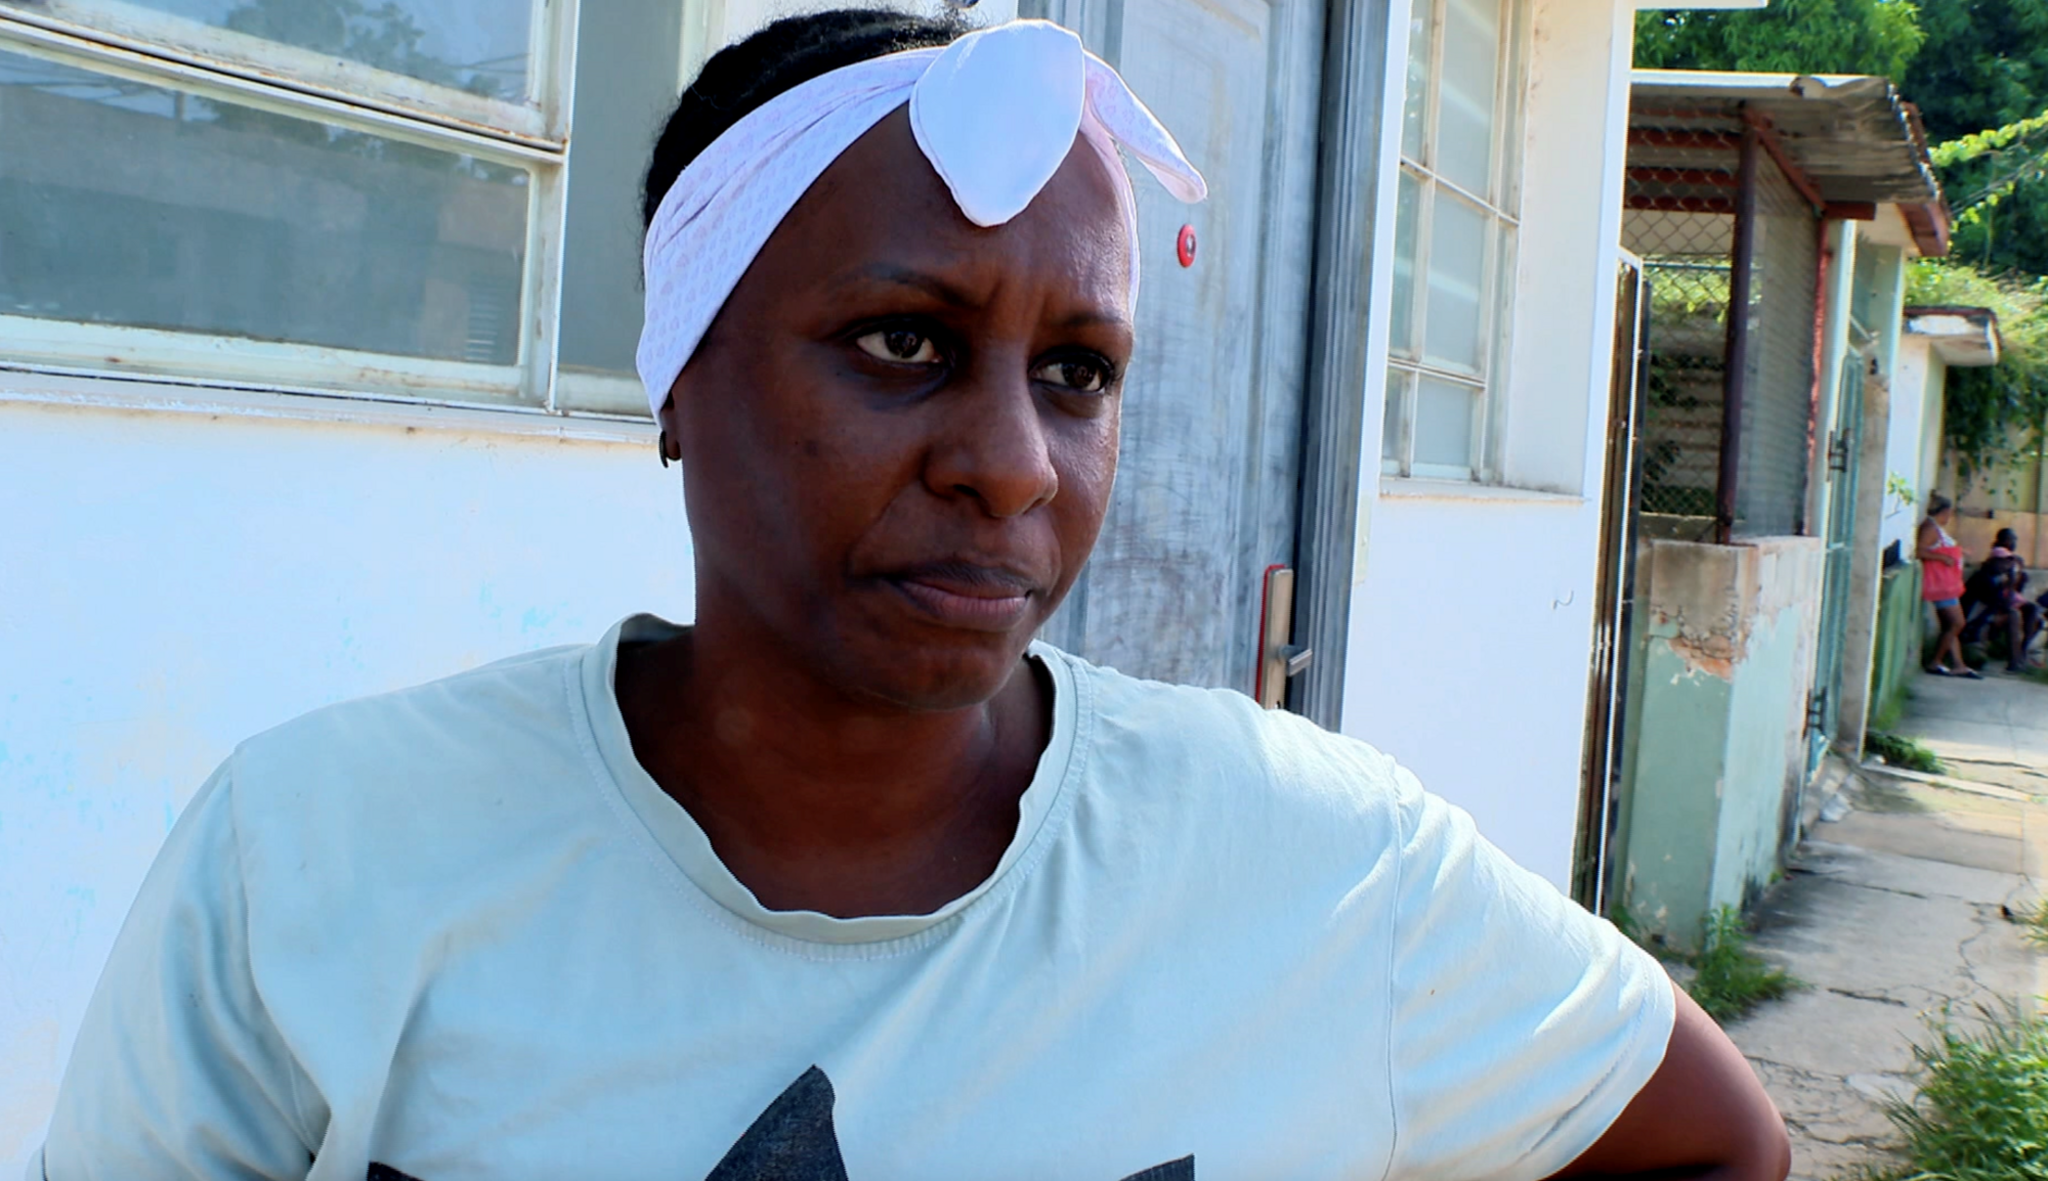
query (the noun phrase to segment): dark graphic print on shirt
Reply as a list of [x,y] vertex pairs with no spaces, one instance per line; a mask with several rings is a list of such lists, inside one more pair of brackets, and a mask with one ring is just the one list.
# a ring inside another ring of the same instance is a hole
[[[837,1094],[823,1070],[812,1065],[768,1106],[706,1177],[704,1181],[850,1181],[839,1148],[833,1117]],[[1192,1155],[1132,1173],[1121,1181],[1195,1181]],[[388,1165],[372,1163],[366,1181],[421,1181]]]

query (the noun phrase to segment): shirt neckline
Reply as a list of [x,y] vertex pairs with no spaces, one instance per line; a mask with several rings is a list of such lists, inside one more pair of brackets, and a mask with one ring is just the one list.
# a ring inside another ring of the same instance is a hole
[[652,614],[636,614],[617,623],[581,659],[582,707],[610,786],[624,800],[644,830],[690,886],[749,929],[810,944],[871,946],[925,935],[1023,876],[1056,832],[1073,796],[1066,786],[1074,768],[1080,688],[1070,663],[1059,651],[1034,640],[1026,654],[1047,671],[1053,693],[1051,733],[1029,786],[1020,798],[1017,830],[992,873],[972,889],[931,913],[840,918],[809,910],[781,911],[767,908],[720,860],[703,830],[689,813],[655,783],[634,754],[615,691],[619,645],[672,638],[686,629]]

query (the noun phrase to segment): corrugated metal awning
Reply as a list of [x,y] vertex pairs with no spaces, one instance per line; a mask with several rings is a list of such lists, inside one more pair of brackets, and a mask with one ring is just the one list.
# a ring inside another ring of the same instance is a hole
[[1773,154],[1800,174],[1795,180],[1827,204],[1850,207],[1899,204],[1928,254],[1945,251],[1948,214],[1917,111],[1885,77],[1829,76],[1642,70],[1632,73],[1629,160],[1630,170],[1684,171],[1684,179],[1711,188],[1722,179],[1700,171],[1702,150],[1733,145],[1746,126],[1755,125],[1772,140]]

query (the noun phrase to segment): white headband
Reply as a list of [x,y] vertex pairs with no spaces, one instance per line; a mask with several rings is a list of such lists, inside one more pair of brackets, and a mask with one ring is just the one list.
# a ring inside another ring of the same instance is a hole
[[[811,79],[775,97],[730,126],[683,171],[657,207],[644,246],[645,317],[636,364],[655,414],[726,300],[769,237],[820,175],[859,138],[907,100],[915,140],[968,221],[983,227],[1002,225],[1022,212],[1057,171],[1080,134],[1115,162],[1114,143],[1128,149],[1178,200],[1194,203],[1206,197],[1206,184],[1170,135],[1110,66],[1088,53],[1074,34],[1050,22],[1026,19],[972,32],[945,47],[916,49],[862,61]],[[1119,201],[1135,232],[1135,205],[1119,166]],[[1135,299],[1138,249],[1133,237],[1131,298]]]

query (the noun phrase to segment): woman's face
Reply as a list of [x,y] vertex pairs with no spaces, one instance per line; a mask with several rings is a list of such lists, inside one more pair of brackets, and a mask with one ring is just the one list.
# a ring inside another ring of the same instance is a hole
[[1120,384],[1131,353],[1128,236],[1105,159],[1082,142],[1024,214],[990,230],[968,224],[915,144],[902,109],[855,143],[814,184],[753,262],[677,382],[661,421],[680,452],[696,557],[701,622],[734,620],[783,648],[779,654],[853,697],[917,709],[953,709],[990,699],[1016,669],[1028,640],[1066,594],[1096,539],[1110,495],[1117,460]]

